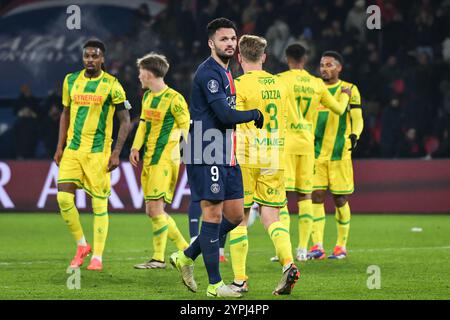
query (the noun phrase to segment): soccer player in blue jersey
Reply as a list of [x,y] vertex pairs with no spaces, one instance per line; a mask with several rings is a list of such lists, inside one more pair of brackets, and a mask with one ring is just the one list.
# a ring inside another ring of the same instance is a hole
[[191,123],[187,147],[184,152],[192,201],[200,201],[202,212],[202,224],[199,236],[186,250],[171,254],[171,263],[181,272],[183,283],[193,292],[197,292],[197,285],[193,277],[194,260],[202,253],[209,280],[206,296],[219,297],[241,297],[241,293],[235,292],[223,283],[219,270],[219,240],[242,221],[244,215],[243,191],[241,170],[236,161],[235,148],[235,128],[236,124],[254,121],[257,128],[262,128],[264,121],[262,113],[256,109],[245,111],[235,111],[236,95],[233,79],[228,67],[229,61],[234,55],[237,45],[236,27],[229,19],[219,18],[210,22],[207,27],[208,37],[208,44],[211,50],[211,56],[198,67],[194,78],[190,106]]

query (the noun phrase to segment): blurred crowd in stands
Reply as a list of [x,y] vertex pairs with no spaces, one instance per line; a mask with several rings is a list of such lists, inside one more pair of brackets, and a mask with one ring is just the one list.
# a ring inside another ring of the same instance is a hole
[[[226,0],[169,1],[165,9],[157,15],[153,15],[145,3],[136,11],[134,31],[121,38],[103,39],[107,45],[106,63],[107,71],[117,76],[127,92],[128,99],[133,106],[132,115],[134,127],[138,122],[142,92],[137,76],[136,59],[151,51],[161,52],[168,57],[171,67],[166,80],[168,84],[183,94],[188,101],[193,74],[199,63],[209,55],[205,29],[206,24],[214,18],[222,16],[232,19],[238,26],[240,34],[248,33],[264,36],[268,41],[268,59],[265,67],[269,72],[277,73],[285,70],[284,49],[293,42],[300,42],[309,50],[308,70],[317,75],[321,53],[326,50],[335,50],[341,52],[345,60],[342,79],[358,84],[363,100],[364,130],[354,154],[354,158],[433,158],[450,157],[450,1],[412,0],[357,1],[343,0],[284,0],[270,1],[248,0],[244,1]],[[16,106],[16,121],[13,135],[16,140],[16,149],[12,158],[49,158],[53,155],[58,135],[59,115],[61,110],[60,85],[42,102],[35,98],[27,85],[22,85]],[[374,4],[381,8],[381,30],[371,30],[366,27],[367,7]],[[235,77],[240,75],[241,71],[235,60],[231,66]],[[134,130],[122,155],[127,157],[134,135]]]

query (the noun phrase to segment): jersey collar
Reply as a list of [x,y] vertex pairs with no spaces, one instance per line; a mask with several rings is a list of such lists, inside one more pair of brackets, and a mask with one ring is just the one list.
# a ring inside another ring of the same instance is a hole
[[165,85],[165,87],[163,87],[163,89],[157,92],[150,92],[154,95],[152,96],[159,96],[165,93],[169,87],[167,86],[169,85]]
[[98,80],[102,78],[104,74],[104,72],[102,69],[100,75],[97,77],[93,78],[89,78],[85,76],[85,73],[86,69],[82,69],[84,70],[82,71],[81,75],[84,80],[93,81],[94,81]]
[[227,69],[225,68],[221,65],[211,56],[208,58],[210,61],[210,62],[215,64],[219,67],[226,72],[230,72],[229,68]]
[[253,71],[249,71],[245,74],[268,74],[268,72],[264,70],[251,70]]
[[330,85],[326,84],[326,87],[330,89],[333,88],[340,86],[342,82],[343,81],[339,79],[337,83]]

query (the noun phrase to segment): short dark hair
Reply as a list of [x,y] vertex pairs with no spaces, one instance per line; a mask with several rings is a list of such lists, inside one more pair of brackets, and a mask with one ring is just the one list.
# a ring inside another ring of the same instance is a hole
[[83,48],[84,49],[88,47],[90,47],[99,48],[102,52],[104,55],[106,51],[106,47],[104,43],[100,40],[96,38],[92,38],[90,39],[89,39],[84,43]]
[[285,53],[286,57],[290,58],[298,62],[300,62],[302,58],[306,55],[307,52],[305,48],[301,44],[295,43],[290,45],[286,48]]
[[344,64],[344,60],[342,56],[342,55],[335,51],[325,51],[322,55],[322,57],[331,57],[338,61],[342,66]]
[[231,20],[221,17],[223,18],[217,18],[208,23],[207,28],[208,39],[209,38],[211,38],[219,28],[230,28],[234,29],[237,34],[237,28],[235,24]]

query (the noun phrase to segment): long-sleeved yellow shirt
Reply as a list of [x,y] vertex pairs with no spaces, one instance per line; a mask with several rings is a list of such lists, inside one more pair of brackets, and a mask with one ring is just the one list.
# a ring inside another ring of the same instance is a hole
[[314,153],[314,134],[313,127],[316,114],[321,105],[339,115],[344,113],[347,107],[349,99],[347,95],[342,95],[338,101],[331,94],[321,79],[312,75],[305,70],[293,69],[276,75],[286,82],[291,91],[291,95],[294,100],[288,111],[285,154],[289,154],[310,155]]
[[349,151],[351,144],[349,137],[352,133],[359,137],[363,129],[363,122],[361,106],[361,97],[357,86],[351,83],[339,80],[337,84],[327,85],[329,92],[337,98],[347,94],[342,94],[341,89],[343,87],[351,88],[351,96],[349,106],[342,115],[338,115],[331,113],[327,109],[322,106],[318,111],[316,115],[314,128],[315,138],[315,158],[323,160],[339,160],[351,158],[351,151]]
[[180,159],[179,143],[181,134],[186,138],[189,129],[190,117],[187,103],[182,95],[170,87],[165,87],[162,91],[154,93],[149,90],[145,92],[142,101],[142,108],[139,127],[138,127],[132,148],[138,150],[144,145],[144,165],[154,165],[163,162],[171,161],[179,163]]

